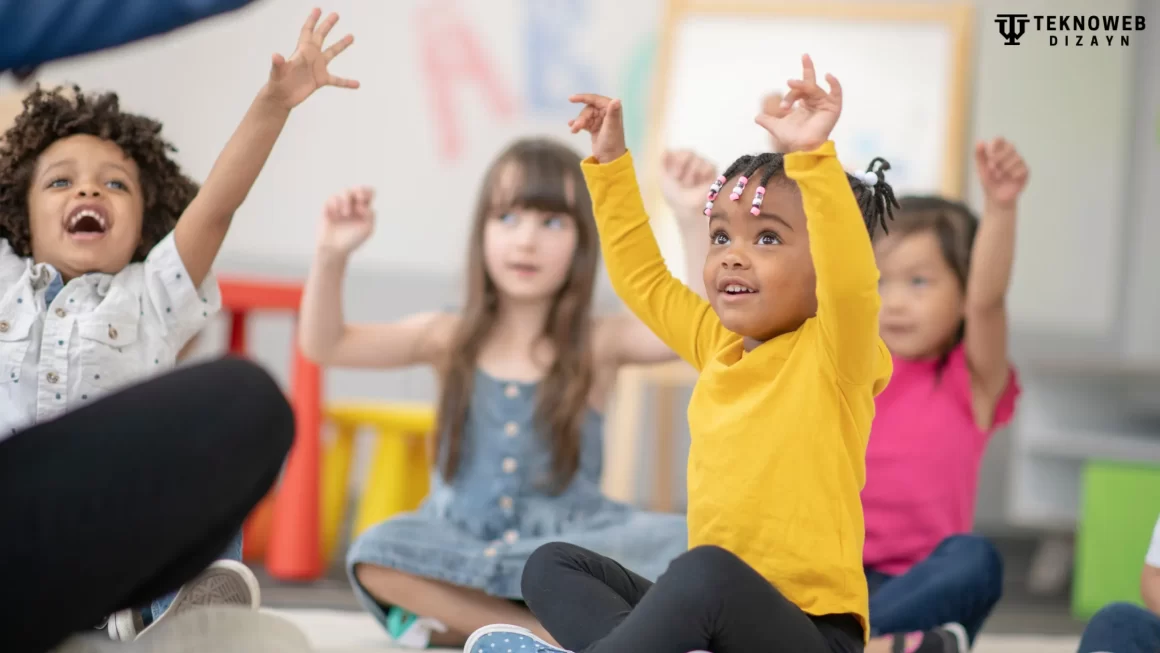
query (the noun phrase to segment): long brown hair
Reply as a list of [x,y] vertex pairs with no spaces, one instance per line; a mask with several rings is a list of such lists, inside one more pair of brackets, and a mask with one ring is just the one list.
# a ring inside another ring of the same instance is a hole
[[[478,356],[497,319],[499,299],[495,284],[486,271],[483,248],[485,222],[514,208],[528,208],[572,215],[579,236],[567,278],[555,297],[542,335],[553,345],[554,360],[539,386],[535,419],[538,431],[551,444],[553,469],[552,489],[559,492],[566,488],[579,466],[581,431],[593,377],[593,366],[590,349],[591,305],[599,257],[599,243],[589,194],[582,175],[579,155],[565,146],[546,139],[521,139],[504,150],[488,169],[477,203],[468,248],[466,299],[458,327],[442,369],[442,388],[437,417],[438,459],[444,479],[453,479],[460,463],[464,427],[472,395]],[[514,170],[519,180],[509,197],[494,197],[500,178]]]

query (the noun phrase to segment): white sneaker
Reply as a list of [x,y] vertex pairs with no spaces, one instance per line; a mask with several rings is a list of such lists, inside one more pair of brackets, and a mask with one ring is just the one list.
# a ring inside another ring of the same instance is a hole
[[429,648],[431,636],[436,632],[443,633],[449,629],[441,622],[433,618],[420,617],[398,607],[391,607],[387,613],[386,628],[393,644],[401,648],[422,650]]
[[217,560],[193,580],[181,588],[167,610],[146,629],[139,609],[122,610],[111,617],[108,626],[110,638],[116,641],[132,641],[172,615],[179,614],[193,607],[217,606],[238,606],[256,610],[260,607],[260,586],[252,571],[244,564],[231,560]]
[[88,634],[71,638],[52,653],[313,653],[307,636],[286,619],[270,614],[237,607],[216,606],[212,607],[196,607],[155,623],[134,641],[125,643],[114,642],[103,636]]

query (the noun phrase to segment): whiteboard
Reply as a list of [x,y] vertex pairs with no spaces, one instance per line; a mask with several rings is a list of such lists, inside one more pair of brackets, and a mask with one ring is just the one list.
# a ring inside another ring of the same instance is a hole
[[668,21],[663,42],[656,104],[660,113],[652,145],[658,149],[694,149],[723,168],[742,154],[770,150],[767,133],[753,122],[763,96],[774,90],[786,91],[785,80],[801,75],[801,54],[810,53],[821,79],[829,72],[841,81],[844,97],[843,114],[832,136],[844,166],[849,170],[862,169],[877,155],[886,158],[892,166],[888,178],[898,193],[936,193],[958,198],[962,192],[965,123],[967,37],[969,10],[960,6],[920,7],[910,12],[899,6],[800,4],[784,7],[764,3],[731,7],[670,0]]

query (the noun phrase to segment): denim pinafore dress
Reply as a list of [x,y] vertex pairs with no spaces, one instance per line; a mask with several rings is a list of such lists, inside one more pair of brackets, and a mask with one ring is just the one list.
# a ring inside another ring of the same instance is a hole
[[603,416],[589,409],[582,426],[582,441],[579,468],[568,487],[554,496],[545,487],[551,471],[551,447],[534,426],[537,384],[501,381],[477,370],[473,394],[464,430],[459,469],[453,481],[443,479],[437,468],[432,474],[430,494],[417,511],[398,515],[365,531],[351,546],[347,559],[348,573],[360,601],[382,622],[387,610],[360,587],[352,569],[358,564],[370,564],[476,589],[498,597],[521,599],[520,576],[531,553],[547,542],[569,542],[608,556],[644,577],[654,581],[674,558],[687,550],[687,529],[684,515],[645,512],[604,497],[600,490],[603,457]]

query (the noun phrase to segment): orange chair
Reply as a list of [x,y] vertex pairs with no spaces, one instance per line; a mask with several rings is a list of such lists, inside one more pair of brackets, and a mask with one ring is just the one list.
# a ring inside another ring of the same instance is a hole
[[[270,575],[283,580],[316,580],[323,572],[320,531],[320,463],[321,393],[322,375],[319,367],[306,359],[296,344],[292,349],[291,400],[295,415],[296,435],[278,489],[259,506],[248,520],[244,534],[248,550],[252,555],[255,544],[266,543],[265,563]],[[231,316],[230,353],[246,355],[246,320],[249,313],[275,311],[297,314],[303,289],[300,283],[219,278],[223,308]],[[262,532],[266,523],[269,533]]]

